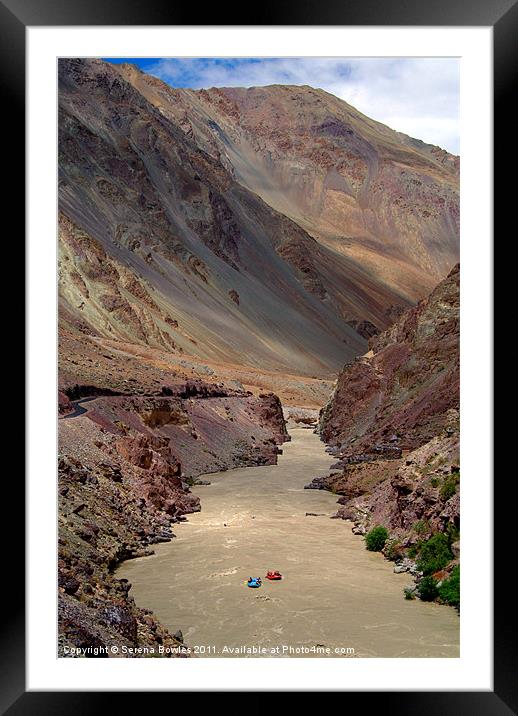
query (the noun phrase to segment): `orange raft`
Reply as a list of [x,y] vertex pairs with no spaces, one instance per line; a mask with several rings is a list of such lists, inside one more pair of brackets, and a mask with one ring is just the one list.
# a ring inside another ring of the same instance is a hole
[[268,571],[266,575],[266,578],[273,581],[274,580],[281,580],[282,578],[282,574],[278,571],[274,570],[276,571]]

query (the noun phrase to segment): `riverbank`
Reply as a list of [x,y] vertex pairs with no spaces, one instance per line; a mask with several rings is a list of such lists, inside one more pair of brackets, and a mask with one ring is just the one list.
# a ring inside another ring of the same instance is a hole
[[[327,474],[334,459],[326,452],[324,444],[306,427],[291,430],[292,442],[285,444],[276,466],[263,466],[210,474],[210,485],[193,488],[202,501],[202,510],[175,528],[177,538],[173,543],[157,545],[155,556],[140,558],[122,564],[116,575],[129,580],[136,602],[152,609],[156,617],[172,632],[181,627],[186,643],[201,656],[241,657],[258,655],[252,648],[266,649],[260,656],[456,657],[459,653],[459,621],[454,609],[403,599],[403,589],[409,581],[408,575],[393,573],[393,566],[379,554],[366,552],[363,539],[351,533],[350,524],[329,518],[336,512],[336,496],[326,491],[304,490],[304,486],[315,476]],[[263,576],[268,568],[279,569],[285,577],[281,583],[264,582],[260,590],[249,590],[244,583],[248,575]],[[279,646],[281,653],[270,653]]]

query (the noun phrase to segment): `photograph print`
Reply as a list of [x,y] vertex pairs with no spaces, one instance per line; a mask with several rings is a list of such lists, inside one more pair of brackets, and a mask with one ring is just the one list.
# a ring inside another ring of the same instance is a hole
[[69,58],[58,59],[58,274],[59,278],[58,473],[58,656],[64,658],[458,658],[460,613],[459,236],[459,60],[454,58]]

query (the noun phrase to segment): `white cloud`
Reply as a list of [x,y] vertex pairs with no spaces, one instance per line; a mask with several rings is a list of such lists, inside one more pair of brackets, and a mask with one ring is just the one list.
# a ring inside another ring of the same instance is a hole
[[174,86],[187,86],[195,88],[218,86],[258,86],[272,84],[304,84],[321,88],[348,102],[365,114],[397,130],[444,148],[454,153],[459,152],[459,61],[454,58],[280,58],[255,60],[189,59],[160,59],[145,69]]

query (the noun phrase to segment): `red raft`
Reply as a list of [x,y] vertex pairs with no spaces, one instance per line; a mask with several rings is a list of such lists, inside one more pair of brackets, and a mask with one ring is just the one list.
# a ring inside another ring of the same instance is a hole
[[273,581],[274,580],[281,580],[282,578],[282,574],[278,571],[274,570],[276,571],[268,571],[266,575],[266,578]]

